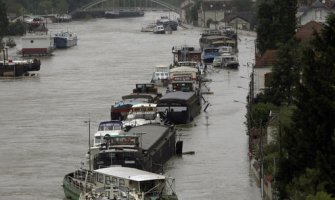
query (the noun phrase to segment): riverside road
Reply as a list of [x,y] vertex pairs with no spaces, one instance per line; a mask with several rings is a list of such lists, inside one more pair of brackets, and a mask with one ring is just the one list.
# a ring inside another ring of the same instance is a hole
[[[64,175],[80,167],[85,158],[88,146],[88,124],[84,122],[91,118],[91,135],[95,132],[100,121],[109,120],[111,105],[132,90],[136,83],[148,83],[151,79],[155,65],[170,65],[173,60],[171,51],[172,47],[186,45],[199,46],[200,28],[183,29],[164,35],[140,32],[141,26],[169,13],[159,12],[147,12],[144,17],[121,19],[92,19],[85,21],[75,21],[65,24],[48,24],[51,33],[61,29],[77,33],[79,39],[78,46],[64,50],[56,50],[53,56],[41,59],[41,69],[38,77],[12,78],[0,78],[0,142],[0,199],[21,200],[54,200],[65,199],[61,185]],[[214,94],[204,96],[210,104],[206,112],[201,113],[190,126],[178,128],[184,143],[184,151],[194,151],[195,155],[185,155],[171,159],[164,167],[164,173],[176,178],[176,192],[180,200],[247,200],[260,199],[260,193],[255,180],[251,174],[248,156],[248,138],[246,134],[245,119],[246,109],[245,105],[249,80],[240,76],[248,77],[252,70],[246,64],[252,61],[254,37],[239,35],[239,56],[240,68],[236,70],[210,69],[208,76],[213,81],[206,84]],[[16,37],[18,49],[20,46],[20,39]],[[12,48],[11,53],[15,54],[16,50]]]

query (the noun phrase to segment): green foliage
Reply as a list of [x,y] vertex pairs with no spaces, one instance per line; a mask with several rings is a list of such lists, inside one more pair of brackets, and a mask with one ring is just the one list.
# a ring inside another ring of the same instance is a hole
[[299,81],[300,71],[298,58],[299,58],[298,46],[296,41],[292,39],[287,42],[287,43],[280,45],[277,58],[277,62],[272,69],[270,88],[271,97],[270,101],[276,105],[288,104],[292,104],[294,89]]
[[295,0],[259,0],[258,3],[257,20],[258,18],[257,33],[257,47],[262,55],[267,49],[276,49],[280,43],[284,43],[294,36],[296,27],[296,16],[295,18],[297,1]]
[[262,0],[260,4],[258,5],[257,16],[257,21],[258,19],[257,26],[257,40],[256,38],[257,43],[257,47],[261,54],[263,54],[264,53],[266,49],[275,49],[276,38],[273,30],[275,30],[273,26],[272,20],[273,18],[273,10],[274,4],[270,1],[264,1]]
[[264,127],[264,125],[268,122],[269,118],[269,115],[270,111],[275,110],[276,108],[273,104],[267,103],[256,103],[258,104],[253,104],[251,108],[251,127],[260,127],[260,126]]
[[323,192],[319,192],[315,195],[308,195],[306,200],[335,200],[335,198],[331,197],[331,195],[327,193],[322,191]]
[[10,23],[8,27],[8,31],[7,34],[10,35],[23,35],[25,32],[25,26],[24,22],[20,21],[22,20],[17,20],[16,22]]
[[319,179],[321,175],[320,170],[316,169],[311,169],[307,168],[305,172],[303,174],[298,177],[293,178],[293,179],[292,183],[288,184],[287,187],[288,192],[290,197],[290,199],[295,200],[305,199],[310,195],[316,194],[317,191],[322,191],[324,187],[324,183],[319,180]]
[[8,25],[8,21],[6,11],[6,5],[1,1],[3,0],[0,0],[0,49],[4,48],[3,47],[3,43],[2,41],[4,34],[5,36],[6,32]]
[[253,9],[253,2],[250,0],[233,0],[232,3],[233,3],[233,7],[235,7],[237,11],[249,11]]
[[[328,19],[321,34],[317,36],[312,42],[312,47],[303,51],[302,60],[302,81],[297,87],[297,91],[295,99],[296,108],[294,111],[292,119],[292,126],[287,130],[287,134],[283,138],[284,153],[280,165],[280,171],[278,175],[280,193],[282,197],[289,197],[295,199],[306,197],[310,194],[314,195],[319,191],[324,191],[335,196],[335,125],[334,121],[335,117],[335,59],[334,55],[335,49],[335,14],[331,14]],[[314,190],[308,191],[302,188],[314,186]],[[309,178],[312,186],[306,184]],[[285,187],[291,183],[290,188]],[[313,169],[312,171],[306,169]]]

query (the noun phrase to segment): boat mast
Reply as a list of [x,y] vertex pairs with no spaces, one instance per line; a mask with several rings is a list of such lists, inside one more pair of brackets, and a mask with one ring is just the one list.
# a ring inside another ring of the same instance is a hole
[[91,144],[91,139],[90,134],[91,136],[90,131],[90,112],[89,114],[89,120],[84,122],[87,123],[88,123],[88,144],[89,150],[88,155],[89,153],[89,169],[91,172],[91,148],[90,150]]

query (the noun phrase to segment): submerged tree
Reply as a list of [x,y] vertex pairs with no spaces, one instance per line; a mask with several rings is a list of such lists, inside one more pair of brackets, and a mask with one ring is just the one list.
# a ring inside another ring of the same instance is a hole
[[[316,195],[317,192],[323,191],[331,195],[335,195],[335,125],[334,121],[335,117],[335,58],[334,54],[335,50],[335,14],[330,14],[322,31],[312,42],[311,47],[303,52],[302,59],[302,79],[297,88],[296,103],[296,108],[293,115],[293,123],[287,134],[283,138],[285,153],[280,163],[280,171],[278,175],[279,186],[281,197],[289,197],[294,199],[295,194],[299,193],[299,197],[306,199],[308,195]],[[314,190],[306,190],[304,186],[306,177],[318,177],[311,183]]]

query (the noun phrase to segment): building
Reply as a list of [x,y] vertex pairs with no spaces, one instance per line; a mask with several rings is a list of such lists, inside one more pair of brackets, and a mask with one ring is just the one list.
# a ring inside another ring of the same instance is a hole
[[256,24],[256,13],[251,11],[245,11],[243,12],[238,12],[232,13],[225,17],[223,21],[226,25],[242,30],[255,30]]
[[201,6],[201,7],[198,12],[198,24],[203,27],[209,27],[211,23],[212,24],[218,24],[218,22],[224,19],[227,14],[232,12],[232,0],[203,0]]
[[302,5],[298,8],[296,16],[297,16],[297,24],[300,25],[304,25],[311,21],[313,21],[323,23],[326,21],[326,16],[327,18],[328,14],[335,11],[335,1],[330,0],[324,1],[316,0],[310,5]]
[[320,33],[322,29],[322,24],[318,22],[312,21],[311,21],[298,28],[296,33],[294,37],[300,41],[303,45],[307,44],[314,38],[314,34],[316,33]]
[[266,50],[264,54],[262,56],[256,55],[256,62],[254,68],[254,96],[255,96],[263,91],[268,85],[270,76],[272,72],[272,68],[274,65],[277,59],[277,50]]

